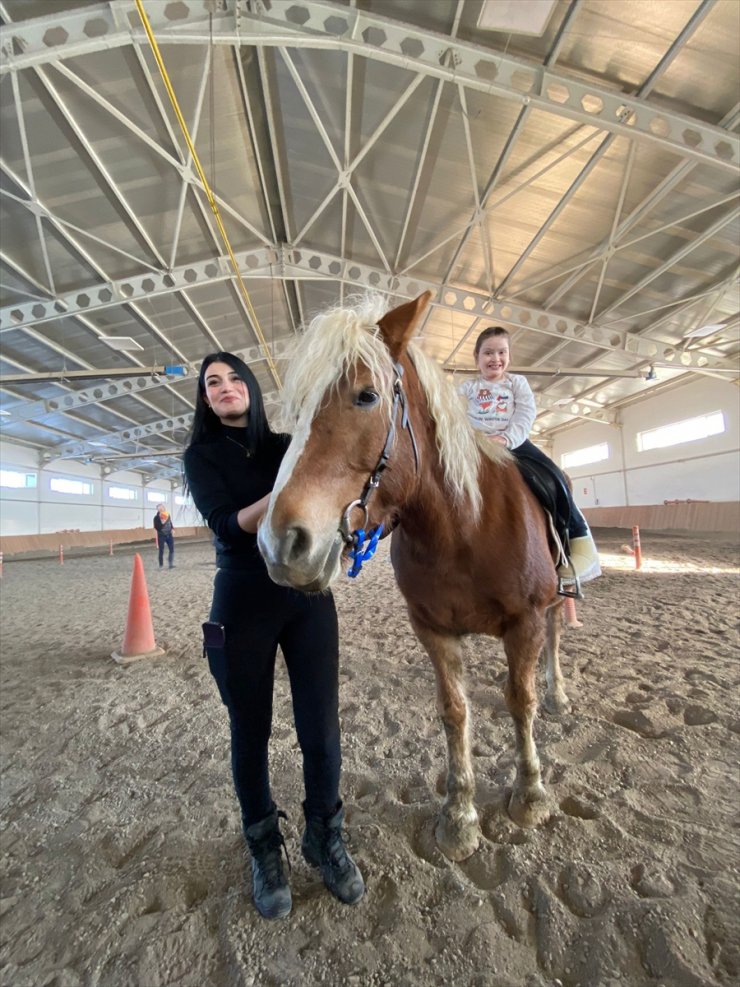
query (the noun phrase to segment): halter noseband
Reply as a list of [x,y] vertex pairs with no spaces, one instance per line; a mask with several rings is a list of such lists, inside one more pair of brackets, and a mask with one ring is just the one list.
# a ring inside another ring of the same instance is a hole
[[[420,462],[418,448],[412,426],[408,414],[407,402],[402,383],[403,367],[396,361],[393,365],[396,373],[393,389],[394,394],[389,427],[385,442],[378,461],[364,488],[360,498],[350,503],[343,513],[339,528],[340,533],[345,543],[350,549],[349,553],[354,563],[347,574],[354,579],[359,573],[363,563],[371,558],[375,551],[384,527],[382,523],[368,533],[365,529],[369,521],[368,503],[372,495],[379,485],[382,475],[388,464],[397,433],[396,420],[399,408],[401,409],[401,428],[406,428],[410,435],[415,461],[415,472],[419,472]],[[350,516],[357,507],[363,511],[363,526],[353,531],[351,527]]]

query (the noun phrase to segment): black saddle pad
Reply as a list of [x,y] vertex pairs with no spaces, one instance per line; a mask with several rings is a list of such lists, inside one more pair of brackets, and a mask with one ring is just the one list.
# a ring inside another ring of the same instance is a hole
[[537,460],[515,453],[515,460],[525,481],[546,512],[550,515],[562,544],[568,551],[568,529],[570,518],[570,496],[562,474],[555,466],[551,468]]

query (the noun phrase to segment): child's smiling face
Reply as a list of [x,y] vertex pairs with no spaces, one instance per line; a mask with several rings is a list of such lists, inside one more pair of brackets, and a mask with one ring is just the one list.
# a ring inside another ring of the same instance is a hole
[[502,379],[510,363],[510,354],[508,338],[501,336],[491,336],[483,341],[477,356],[477,366],[483,378],[489,382],[496,382]]

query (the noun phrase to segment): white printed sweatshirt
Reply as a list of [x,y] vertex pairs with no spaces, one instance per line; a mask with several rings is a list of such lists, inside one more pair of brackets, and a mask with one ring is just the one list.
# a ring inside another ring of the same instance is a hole
[[474,428],[487,434],[504,436],[508,449],[515,449],[528,438],[536,415],[536,406],[533,393],[525,377],[517,374],[505,374],[501,381],[490,382],[481,377],[462,382],[457,391],[466,399],[468,417]]

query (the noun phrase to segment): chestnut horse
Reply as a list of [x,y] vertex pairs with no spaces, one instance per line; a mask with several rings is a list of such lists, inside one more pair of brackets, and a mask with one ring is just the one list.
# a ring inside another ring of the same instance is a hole
[[480,831],[475,807],[468,706],[463,683],[462,638],[471,633],[502,637],[508,664],[505,698],[515,726],[517,774],[508,807],[511,818],[523,827],[537,825],[549,812],[532,733],[536,707],[535,681],[538,658],[544,646],[547,659],[547,709],[555,713],[569,708],[558,661],[562,598],[556,595],[556,572],[543,513],[505,447],[479,439],[469,424],[461,401],[438,366],[410,340],[432,295],[428,293],[383,315],[382,302],[369,295],[354,308],[337,308],[316,317],[299,340],[299,348],[287,371],[283,399],[285,423],[294,432],[257,537],[272,580],[308,592],[322,591],[338,576],[352,540],[351,517],[356,516],[362,529],[382,523],[392,532],[391,561],[415,631],[431,659],[436,673],[438,706],[448,743],[447,795],[435,830],[438,845],[451,860],[463,860],[477,848]]

